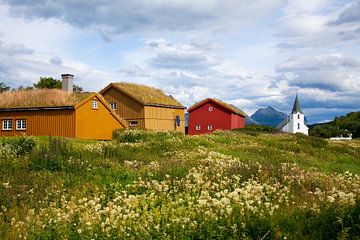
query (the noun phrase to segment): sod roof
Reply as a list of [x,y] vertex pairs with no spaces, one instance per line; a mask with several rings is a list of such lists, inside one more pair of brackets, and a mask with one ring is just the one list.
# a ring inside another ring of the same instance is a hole
[[[144,105],[157,105],[172,106],[182,108],[184,108],[183,105],[176,100],[171,96],[165,94],[165,93],[158,89],[151,87],[139,84],[128,83],[124,82],[120,82],[116,83],[113,83],[109,85],[112,86],[121,91],[130,97],[143,104]],[[107,88],[100,92],[103,93]]]
[[228,104],[218,99],[212,98],[207,98],[195,104],[188,109],[189,112],[209,102],[213,102],[222,107],[234,113],[242,116],[246,116],[246,115],[242,110],[235,106],[230,104]]
[[93,93],[70,93],[57,89],[40,89],[36,90],[26,90],[10,91],[4,92],[0,94],[0,109],[15,108],[22,108],[45,107],[74,106],[85,99]]

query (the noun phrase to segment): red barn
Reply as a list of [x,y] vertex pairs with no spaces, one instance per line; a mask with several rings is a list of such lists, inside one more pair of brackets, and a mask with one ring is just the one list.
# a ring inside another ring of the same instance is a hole
[[188,109],[189,115],[188,134],[191,135],[210,133],[218,129],[227,130],[245,127],[245,113],[238,108],[232,105],[223,102],[217,99],[208,98],[192,106]]

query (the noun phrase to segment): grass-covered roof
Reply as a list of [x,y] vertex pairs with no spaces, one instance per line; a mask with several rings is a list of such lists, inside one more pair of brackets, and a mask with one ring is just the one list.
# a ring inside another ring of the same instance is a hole
[[239,108],[231,104],[226,103],[218,99],[212,98],[207,98],[195,104],[188,109],[188,111],[191,111],[201,106],[206,103],[211,101],[223,107],[236,114],[243,115],[241,116],[246,116],[245,112],[244,112]]
[[183,107],[183,105],[176,100],[171,96],[165,94],[165,93],[158,89],[151,87],[139,84],[128,83],[124,82],[119,82],[117,83],[112,83],[113,86],[122,91],[139,102],[145,105],[161,105],[170,106]]
[[20,108],[43,107],[71,106],[74,106],[78,103],[85,99],[93,93],[70,93],[57,89],[39,89],[37,90],[26,90],[10,91],[4,92],[0,94],[0,108]]

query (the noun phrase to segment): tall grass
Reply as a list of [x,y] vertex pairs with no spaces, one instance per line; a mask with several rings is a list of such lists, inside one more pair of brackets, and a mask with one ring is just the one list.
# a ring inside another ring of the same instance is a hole
[[359,236],[360,190],[360,142],[336,143],[300,135],[275,135],[258,133],[254,135],[236,131],[189,137],[175,133],[162,133],[147,131],[127,130],[116,132],[114,142],[93,142],[51,138],[38,144],[35,149],[23,156],[14,156],[12,161],[0,157],[0,239],[59,239],[239,239],[354,239]]
[[35,90],[24,90],[10,91],[4,92],[0,94],[0,108],[9,108],[32,107],[60,106],[69,106],[74,105],[89,95],[88,93],[76,94],[71,94],[67,92],[57,89],[37,89]]

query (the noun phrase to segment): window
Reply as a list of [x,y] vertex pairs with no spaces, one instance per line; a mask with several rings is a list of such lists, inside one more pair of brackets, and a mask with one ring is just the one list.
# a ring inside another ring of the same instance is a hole
[[138,126],[138,121],[130,121],[129,124],[130,127],[134,127]]
[[201,124],[200,126],[199,124],[195,126],[195,128],[197,131],[201,130]]
[[12,120],[3,120],[2,123],[3,123],[2,126],[3,124],[2,130],[12,130]]
[[213,128],[213,127],[210,123],[208,126],[208,130],[212,130]]
[[117,108],[117,103],[115,102],[110,102],[110,107],[114,110],[118,109]]
[[298,123],[298,129],[300,129],[300,123]]
[[300,114],[297,115],[298,119],[300,119]]
[[26,130],[26,120],[16,120],[16,130]]
[[98,101],[94,100],[92,102],[92,109],[98,109]]
[[213,107],[209,107],[208,110],[208,111],[212,112],[210,111],[213,111]]

